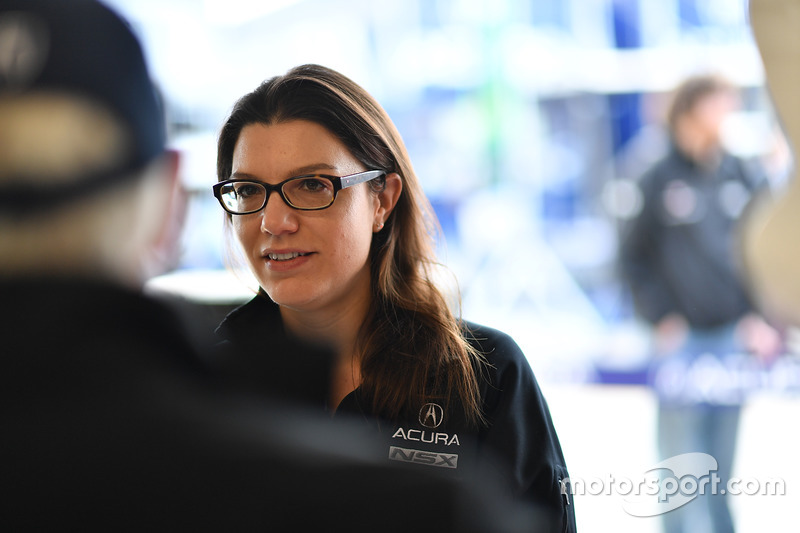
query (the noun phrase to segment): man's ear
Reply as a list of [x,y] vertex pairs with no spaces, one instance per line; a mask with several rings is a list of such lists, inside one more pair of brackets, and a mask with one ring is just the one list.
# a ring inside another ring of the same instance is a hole
[[378,195],[378,200],[379,204],[375,216],[375,222],[378,227],[378,232],[381,229],[399,200],[403,188],[402,181],[398,173],[391,173],[386,176],[384,189]]
[[147,274],[151,276],[163,273],[176,267],[179,261],[181,253],[180,241],[185,222],[188,203],[188,196],[179,178],[180,160],[180,154],[174,150],[166,150],[157,164],[158,168],[160,184],[164,200],[154,207],[160,211],[151,214],[161,222],[153,234],[148,246]]

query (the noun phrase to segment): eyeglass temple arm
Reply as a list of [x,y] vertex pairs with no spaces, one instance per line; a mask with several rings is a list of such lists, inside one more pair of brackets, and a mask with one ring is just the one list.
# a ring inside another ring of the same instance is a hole
[[384,171],[378,170],[374,170],[370,171],[367,171],[350,176],[341,177],[340,180],[341,187],[342,189],[362,183],[376,178],[385,173]]

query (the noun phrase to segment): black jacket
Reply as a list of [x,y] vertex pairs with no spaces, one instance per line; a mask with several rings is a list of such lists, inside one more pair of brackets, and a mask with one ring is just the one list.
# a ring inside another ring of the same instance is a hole
[[[439,404],[416,405],[409,419],[389,421],[376,418],[369,408],[372,404],[359,388],[344,398],[336,410],[338,419],[346,416],[364,420],[377,430],[383,447],[382,455],[393,463],[410,465],[414,468],[462,478],[488,476],[501,481],[509,490],[509,498],[519,498],[545,510],[555,524],[554,531],[575,531],[574,505],[569,492],[569,475],[548,407],[529,364],[517,345],[507,334],[467,322],[465,336],[489,361],[480,384],[483,411],[489,424],[478,430],[469,429],[459,412],[445,412]],[[254,299],[230,313],[216,331],[225,344],[249,346],[250,358],[268,359],[272,345],[284,343],[285,336],[278,306],[260,293]],[[324,401],[314,389],[295,377],[291,386],[293,395],[323,405]],[[269,382],[268,372],[257,369],[256,373]],[[231,361],[241,372],[246,365]]]
[[35,279],[0,281],[0,495],[0,520],[7,531],[100,530],[123,531],[523,531],[532,518],[525,510],[509,508],[503,500],[476,499],[464,486],[438,476],[423,476],[375,459],[381,449],[361,426],[333,423],[290,402],[279,405],[241,389],[233,390],[215,376],[215,370],[182,334],[180,322],[163,306],[134,293],[98,282]]
[[667,314],[674,313],[684,316],[693,328],[711,328],[732,322],[751,310],[752,304],[745,288],[737,243],[737,223],[752,195],[764,182],[743,160],[722,152],[719,165],[710,170],[698,165],[674,147],[639,180],[643,203],[640,213],[627,226],[621,243],[620,258],[621,273],[631,289],[636,310],[640,316],[651,323],[656,323]]

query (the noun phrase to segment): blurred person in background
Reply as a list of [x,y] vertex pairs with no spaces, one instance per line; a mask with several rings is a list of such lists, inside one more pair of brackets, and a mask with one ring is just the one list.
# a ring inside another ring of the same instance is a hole
[[[533,503],[552,517],[557,531],[575,531],[574,512],[568,489],[568,473],[549,410],[526,358],[513,340],[501,332],[464,321],[452,311],[436,282],[433,240],[437,224],[397,129],[381,106],[361,87],[340,73],[318,65],[303,65],[270,79],[237,101],[219,136],[216,196],[227,214],[226,223],[261,288],[256,297],[227,316],[217,330],[225,343],[245,348],[252,359],[272,366],[271,346],[289,337],[332,346],[335,353],[333,379],[324,407],[338,419],[353,417],[370,422],[379,433],[387,460],[466,479],[488,464],[508,485],[509,495]],[[240,372],[248,367],[234,362]]]
[[[670,146],[666,155],[645,172],[639,183],[644,207],[632,221],[622,241],[620,253],[622,274],[630,287],[637,314],[652,326],[655,356],[650,377],[659,399],[658,438],[660,461],[684,453],[707,452],[717,460],[719,476],[725,484],[731,475],[741,405],[746,393],[727,371],[741,365],[741,357],[773,358],[781,351],[781,335],[756,312],[743,277],[740,253],[737,245],[739,220],[751,197],[766,186],[765,178],[749,163],[726,152],[721,141],[721,129],[724,119],[739,106],[739,91],[724,78],[713,75],[700,75],[687,79],[674,90],[667,118]],[[724,494],[707,495],[663,516],[666,532],[733,532],[734,526]]]
[[[141,295],[142,281],[158,272],[178,232],[171,205],[177,205],[177,155],[165,149],[165,119],[139,45],[126,22],[94,0],[4,0],[0,7],[0,333],[0,428],[0,518],[5,530],[224,531],[528,531],[543,520],[486,493],[477,498],[466,487],[440,477],[393,468],[376,459],[379,450],[357,426],[330,426],[330,420],[284,402],[279,410],[267,399],[228,389],[182,331],[180,322],[164,305]],[[271,348],[288,359],[324,361],[324,355],[302,358],[311,348],[274,342]]]

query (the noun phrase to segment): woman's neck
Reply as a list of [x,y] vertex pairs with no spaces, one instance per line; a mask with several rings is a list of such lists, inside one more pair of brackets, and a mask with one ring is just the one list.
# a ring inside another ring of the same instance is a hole
[[367,306],[357,302],[352,302],[348,305],[339,305],[332,309],[310,310],[298,310],[281,306],[280,310],[284,325],[288,333],[298,338],[328,345],[338,353],[349,351],[354,347],[358,332],[366,316]]
[[360,360],[357,351],[357,337],[368,311],[368,301],[354,299],[346,305],[340,305],[333,309],[302,311],[281,307],[281,313],[284,325],[288,333],[295,337],[326,345],[332,349],[336,356],[332,367],[330,404],[334,410],[345,396],[361,385]]

